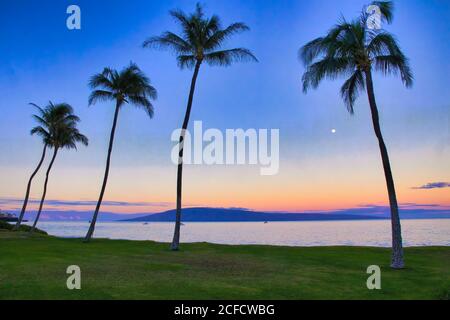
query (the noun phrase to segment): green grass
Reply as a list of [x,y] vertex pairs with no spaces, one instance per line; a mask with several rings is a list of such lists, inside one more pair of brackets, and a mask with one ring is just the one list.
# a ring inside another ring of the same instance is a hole
[[[325,247],[303,248],[260,246],[230,246],[202,243],[182,245],[182,251],[170,252],[167,244],[144,241],[124,241],[99,239],[87,244],[78,239],[63,239],[36,234],[31,237],[26,233],[18,232],[0,231],[0,299],[448,299],[450,284],[450,247],[407,248],[405,252],[407,269],[394,271],[389,268],[390,250],[382,248],[356,247]],[[366,268],[370,265],[379,265],[382,270],[382,290],[369,291],[366,287]],[[82,290],[67,290],[66,285],[66,268],[70,265],[77,265],[81,267]]]

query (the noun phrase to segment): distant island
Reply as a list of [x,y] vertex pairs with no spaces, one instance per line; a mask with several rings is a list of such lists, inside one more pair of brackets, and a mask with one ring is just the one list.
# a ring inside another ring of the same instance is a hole
[[[348,220],[379,220],[385,218],[366,215],[359,215],[332,213],[275,213],[259,212],[242,209],[212,208],[185,208],[182,212],[182,222],[263,222],[312,221],[325,221]],[[163,212],[129,219],[120,220],[130,222],[171,222],[175,221],[175,209]]]

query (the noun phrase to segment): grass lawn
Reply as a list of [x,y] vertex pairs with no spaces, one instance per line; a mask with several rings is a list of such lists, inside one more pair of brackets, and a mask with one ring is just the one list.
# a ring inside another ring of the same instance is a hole
[[[183,244],[180,252],[170,252],[167,244],[144,241],[126,241],[98,239],[87,244],[78,239],[64,239],[35,234],[31,237],[25,232],[0,231],[0,299],[448,299],[450,290],[450,247],[405,248],[407,269],[394,271],[389,268],[390,249],[358,247],[315,247],[231,246],[202,243],[192,244]],[[380,265],[382,272],[382,290],[369,291],[366,286],[366,270],[369,265]],[[82,290],[67,290],[66,285],[66,268],[70,265],[77,265],[81,267]]]

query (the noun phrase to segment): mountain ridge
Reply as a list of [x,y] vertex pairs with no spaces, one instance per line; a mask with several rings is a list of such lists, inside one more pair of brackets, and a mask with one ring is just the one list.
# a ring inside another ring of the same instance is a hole
[[[183,208],[182,221],[215,222],[269,221],[317,221],[330,220],[334,221],[339,220],[365,220],[390,219],[390,208],[386,206],[366,206],[339,210],[315,212],[260,212],[243,208],[211,208],[207,207],[187,208]],[[153,221],[170,222],[174,221],[175,215],[175,210],[167,210],[167,211],[156,213],[145,212],[141,213],[118,213],[102,211],[99,215],[99,221]],[[92,211],[58,210],[51,210],[42,212],[41,221],[89,221],[92,217]],[[403,219],[450,219],[450,210],[446,210],[429,208],[400,208],[400,217]],[[36,213],[34,209],[26,213],[25,218],[30,221],[34,220]],[[20,211],[12,210],[11,212],[17,216]]]
[[[261,222],[270,221],[274,222],[289,221],[316,221],[355,220],[377,220],[384,218],[378,217],[366,215],[337,214],[315,213],[276,213],[260,212],[242,209],[209,208],[185,208],[182,212],[182,221],[187,222]],[[153,214],[145,216],[122,220],[120,221],[133,222],[175,222],[175,209]]]

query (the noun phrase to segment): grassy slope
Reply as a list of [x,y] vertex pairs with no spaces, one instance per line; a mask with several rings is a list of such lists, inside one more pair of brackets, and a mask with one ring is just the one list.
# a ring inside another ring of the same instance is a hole
[[[407,269],[400,271],[389,270],[389,250],[381,248],[335,247],[297,248],[261,246],[229,246],[201,243],[183,245],[181,252],[170,252],[167,244],[142,241],[96,240],[88,244],[82,243],[80,239],[63,239],[37,235],[30,238],[24,233],[14,233],[3,231],[0,235],[0,299],[226,299],[427,299],[448,298],[450,283],[450,247],[406,248]],[[366,287],[366,267],[374,263],[382,268],[382,291],[369,291]],[[66,287],[66,267],[73,264],[80,265],[82,276],[82,289],[69,291]]]

